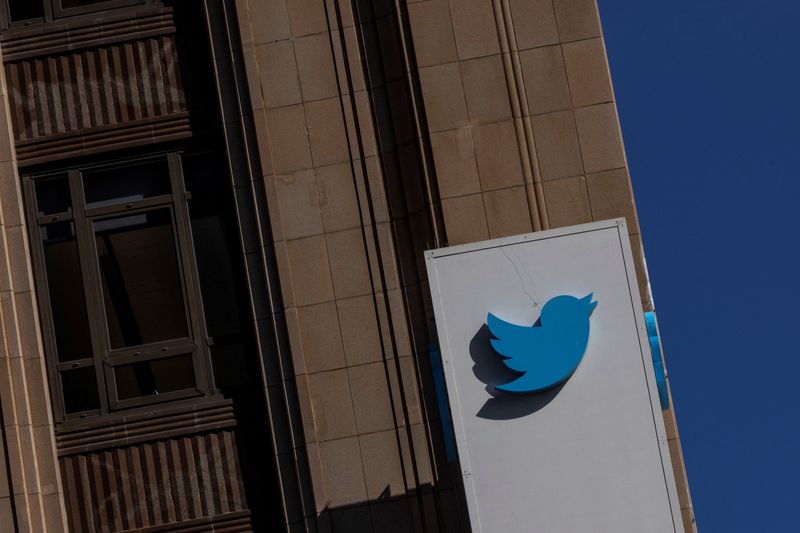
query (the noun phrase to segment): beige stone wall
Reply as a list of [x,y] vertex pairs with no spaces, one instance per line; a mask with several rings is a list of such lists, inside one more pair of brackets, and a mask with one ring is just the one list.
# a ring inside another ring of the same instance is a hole
[[[381,283],[395,287],[398,271],[390,264],[384,281],[376,269],[403,253],[386,198],[395,166],[404,184],[415,171],[434,184],[437,193],[421,206],[439,214],[444,226],[437,228],[434,212],[431,245],[454,244],[621,216],[628,218],[644,306],[653,309],[597,8],[593,0],[426,0],[404,4],[373,4],[352,14],[349,3],[293,0],[239,1],[239,12],[250,88],[290,331],[318,512],[372,500],[388,489],[390,495],[413,491],[416,484],[435,480],[426,473],[409,484],[404,449],[427,452],[401,429],[405,416],[421,432],[415,389],[396,396],[386,357],[406,358],[411,373],[414,347],[407,341],[385,346],[393,327],[407,333],[407,321],[401,312],[389,317],[380,310],[400,307]],[[381,140],[385,128],[375,99],[412,99],[420,95],[401,90],[417,82],[421,88],[421,99],[407,106],[425,111],[410,142],[395,139],[393,151]],[[670,434],[687,525],[692,520],[676,432]],[[405,194],[406,216],[414,218],[413,184],[400,193],[389,191],[389,205],[396,194]],[[414,42],[395,74],[391,44],[402,47]],[[432,166],[409,156],[407,149],[432,152]],[[386,61],[376,82],[371,64],[376,55]],[[399,403],[412,409],[391,414]],[[668,427],[674,428],[674,418],[667,410]],[[409,170],[417,162],[422,170]]]
[[[372,98],[380,98],[404,79],[401,72],[393,79],[389,67],[372,71],[381,81],[367,80],[362,64],[372,59],[363,53],[350,4],[292,0],[240,0],[237,5],[263,175],[305,433],[306,447],[320,530],[370,531],[382,522],[411,531],[437,518],[431,486],[438,477],[430,453],[430,427],[422,415],[417,359],[424,353],[425,340],[414,337],[407,314],[407,299],[420,297],[419,282],[403,279],[396,250],[411,241],[407,203],[402,191],[387,192],[387,182],[399,183],[412,163],[415,139],[387,143],[386,136],[397,136],[397,129],[387,133],[373,118]],[[367,30],[374,39],[372,52],[378,52],[380,27],[391,19],[389,15],[370,10]],[[455,507],[455,493],[451,490],[437,493],[440,505]],[[458,528],[456,513],[449,527]]]
[[55,449],[53,426],[36,302],[19,176],[14,150],[5,77],[0,74],[0,197],[0,344],[0,403],[2,414],[4,439],[0,443],[0,448],[7,447],[0,454],[0,523],[9,531],[13,531],[12,503],[19,532],[53,532],[66,531],[65,511]]
[[652,307],[640,246],[639,232],[599,20],[594,0],[465,0],[457,2],[427,0],[409,4],[414,37],[449,243],[456,244],[528,231],[624,216],[628,220],[645,307]]
[[[408,2],[350,2],[335,0],[236,0],[237,15],[265,191],[288,331],[305,436],[295,447],[307,456],[320,530],[378,531],[389,524],[402,528],[460,531],[456,477],[443,459],[435,404],[430,397],[425,364],[432,325],[421,251],[429,248],[620,216],[628,218],[644,306],[652,309],[638,226],[595,0],[424,0]],[[12,499],[21,531],[64,531],[64,513],[21,197],[3,80],[0,113],[0,334],[0,397],[8,470],[0,463],[0,520],[7,524]],[[665,413],[685,523],[693,531],[691,505],[672,410]],[[287,451],[278,463],[293,460]]]
[[[457,244],[529,231],[619,217],[627,219],[644,310],[654,310],[598,11],[595,0],[425,0],[408,4],[428,118],[448,242]],[[674,414],[671,408],[663,412],[679,493],[680,505],[687,531],[696,530]]]
[[[358,4],[355,15],[349,2],[288,0],[239,0],[239,15],[276,249],[287,312],[318,513],[374,499],[387,487],[389,495],[401,494],[436,479],[424,473],[412,482],[402,472],[428,451],[401,429],[406,419],[422,433],[415,389],[405,397],[396,395],[386,358],[400,357],[411,374],[417,347],[403,312],[387,315],[381,308],[398,309],[406,299],[381,284],[395,287],[404,272],[389,263],[405,254],[397,226],[418,229],[416,214],[432,211],[427,246],[461,243],[620,216],[627,217],[645,309],[652,309],[637,220],[595,0],[431,0]],[[691,522],[691,510],[676,432],[669,434],[687,523]],[[411,108],[411,139],[404,139],[396,108]],[[419,235],[411,233],[410,253],[420,252]],[[405,189],[390,191],[394,171]],[[388,98],[389,115],[380,115],[381,98]],[[387,265],[388,279],[382,280],[377,267]],[[406,202],[398,208],[391,205],[402,194]],[[674,428],[674,416],[667,410],[668,427]],[[414,461],[404,455],[406,447],[415,452]],[[397,337],[402,341],[389,347],[386,340]],[[376,57],[385,64],[375,69]]]

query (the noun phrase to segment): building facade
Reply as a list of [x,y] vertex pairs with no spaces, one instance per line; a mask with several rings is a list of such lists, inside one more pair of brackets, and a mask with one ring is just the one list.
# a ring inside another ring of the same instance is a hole
[[[645,310],[654,310],[595,0],[352,0],[1,0],[0,46],[3,62],[0,118],[0,410],[2,417],[0,511],[4,531],[39,532],[182,531],[468,532],[458,459],[448,452],[436,390],[436,332],[422,253],[427,249],[617,217],[627,218]],[[672,407],[663,410],[686,530],[695,529]]]

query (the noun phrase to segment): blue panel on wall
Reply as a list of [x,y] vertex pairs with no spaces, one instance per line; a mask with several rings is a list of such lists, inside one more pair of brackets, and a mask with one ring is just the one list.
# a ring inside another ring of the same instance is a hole
[[661,408],[665,410],[669,408],[669,400],[666,380],[666,376],[656,322],[655,312],[646,312],[645,317],[646,327],[649,340],[659,396]]
[[441,354],[437,345],[431,344],[428,348],[428,352],[431,364],[433,377],[441,423],[447,459],[450,463],[454,461],[458,458],[453,427],[442,365]]

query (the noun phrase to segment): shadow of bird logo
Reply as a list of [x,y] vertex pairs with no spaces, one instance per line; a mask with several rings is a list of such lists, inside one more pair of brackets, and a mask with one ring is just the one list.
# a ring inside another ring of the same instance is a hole
[[597,304],[590,294],[582,298],[565,295],[553,297],[543,306],[539,320],[531,326],[521,326],[507,322],[488,312],[487,325],[493,337],[490,341],[493,348],[500,355],[505,366],[520,376],[510,382],[494,387],[501,391],[521,394],[539,392],[555,386],[569,378],[581,362],[588,343],[590,328],[590,317]]

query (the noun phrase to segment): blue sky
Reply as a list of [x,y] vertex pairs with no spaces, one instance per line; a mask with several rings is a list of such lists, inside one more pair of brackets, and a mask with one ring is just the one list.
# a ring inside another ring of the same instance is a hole
[[654,296],[698,524],[700,532],[800,532],[800,461],[798,401],[800,386],[800,282],[800,174],[800,2],[723,0],[599,0],[600,9]]

